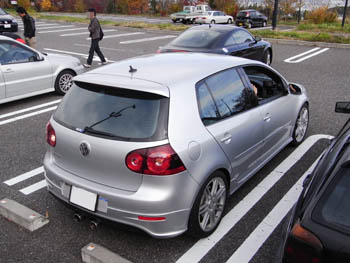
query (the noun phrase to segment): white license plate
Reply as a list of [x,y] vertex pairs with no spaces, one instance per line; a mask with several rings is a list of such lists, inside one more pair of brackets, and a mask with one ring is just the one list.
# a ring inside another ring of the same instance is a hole
[[96,210],[97,194],[93,193],[90,192],[80,188],[73,186],[72,185],[70,197],[70,202],[77,205],[87,209],[91,211],[95,211]]
[[11,28],[11,25],[9,24],[4,24],[4,28]]

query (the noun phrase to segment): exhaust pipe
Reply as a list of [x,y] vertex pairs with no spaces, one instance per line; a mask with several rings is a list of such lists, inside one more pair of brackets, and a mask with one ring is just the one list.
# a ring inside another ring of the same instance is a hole
[[75,213],[74,216],[74,220],[79,223],[84,219],[83,215],[82,215],[79,213]]
[[89,225],[91,230],[93,231],[96,230],[99,224],[99,221],[92,220],[90,221],[90,225]]

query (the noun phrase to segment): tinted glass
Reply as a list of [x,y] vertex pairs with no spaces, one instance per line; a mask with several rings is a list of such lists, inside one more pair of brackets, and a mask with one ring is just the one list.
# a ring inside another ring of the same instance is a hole
[[7,14],[4,10],[0,8],[0,15],[6,15]]
[[218,112],[217,108],[209,91],[206,84],[203,81],[202,83],[198,85],[196,89],[197,93],[197,97],[200,115],[201,118],[204,125],[209,125],[220,119],[220,116]]
[[242,111],[246,109],[249,104],[249,98],[242,81],[239,75],[235,69],[231,69],[219,73],[212,76],[207,79],[206,82],[210,90],[213,95],[214,99],[220,114],[222,118],[230,116],[234,114]]
[[233,35],[233,37],[236,43],[239,44],[245,43],[249,43],[254,41],[253,37],[247,32],[242,30],[237,30]]
[[176,39],[171,42],[171,45],[183,47],[195,48],[199,48],[208,47],[215,43],[220,36],[221,34],[220,32],[212,30],[187,30],[176,38]]
[[5,64],[17,63],[30,61],[31,58],[36,55],[35,53],[23,47],[15,42],[9,42],[5,41],[7,42],[1,42],[0,45],[0,63],[4,65]]
[[316,207],[316,218],[323,223],[333,226],[338,229],[343,229],[349,232],[350,230],[350,168],[341,168],[335,178],[330,185]]
[[72,89],[65,95],[64,99],[58,108],[54,116],[55,120],[64,125],[70,128],[81,132],[88,131],[87,127],[92,127],[95,132],[86,132],[90,134],[104,133],[108,137],[124,140],[143,140],[145,141],[166,139],[166,132],[168,109],[168,99],[157,95],[143,92],[137,92],[130,90],[107,87],[89,84],[78,83],[81,87],[74,85]]
[[239,12],[237,16],[237,17],[241,17],[240,18],[246,17],[247,13],[248,12]]
[[230,34],[229,38],[227,39],[224,45],[225,46],[229,46],[237,44],[235,41],[234,37],[233,39],[233,34]]

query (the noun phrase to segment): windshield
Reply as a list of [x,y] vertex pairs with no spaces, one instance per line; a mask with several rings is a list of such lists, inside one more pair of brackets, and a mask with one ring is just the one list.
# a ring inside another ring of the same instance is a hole
[[184,6],[184,11],[190,11],[191,9],[191,7],[187,6],[185,8]]
[[78,83],[76,83],[80,86],[74,85],[64,98],[54,115],[55,120],[65,126],[80,132],[98,136],[109,137],[113,139],[141,141],[149,141],[167,139],[168,98],[145,92],[139,92],[130,90],[83,83]]
[[220,36],[221,34],[220,32],[208,29],[209,30],[188,30],[183,33],[177,38],[171,42],[171,45],[182,47],[195,48],[200,48],[209,47],[213,45]]
[[7,14],[1,7],[0,10],[0,15],[7,15]]

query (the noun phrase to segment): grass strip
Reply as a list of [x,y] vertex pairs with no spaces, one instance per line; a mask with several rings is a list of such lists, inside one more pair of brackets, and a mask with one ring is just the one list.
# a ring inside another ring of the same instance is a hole
[[326,32],[321,32],[317,33],[311,32],[286,31],[261,30],[258,30],[260,31],[251,31],[252,34],[258,36],[265,38],[288,39],[296,40],[300,40],[314,42],[340,43],[343,44],[350,44],[350,37],[346,36],[330,34]]

